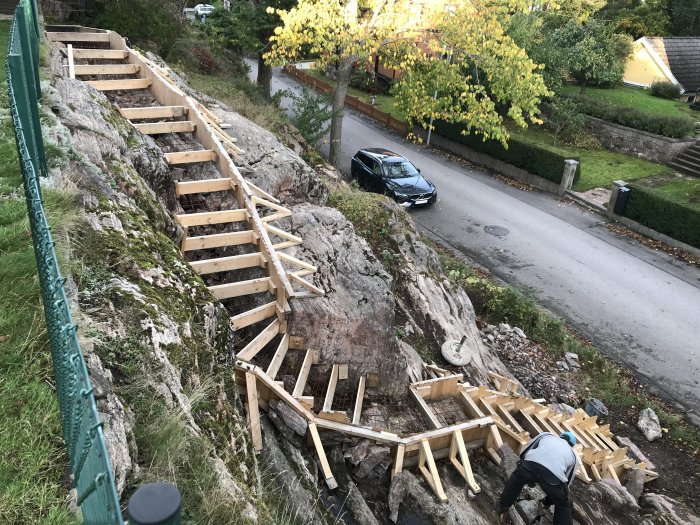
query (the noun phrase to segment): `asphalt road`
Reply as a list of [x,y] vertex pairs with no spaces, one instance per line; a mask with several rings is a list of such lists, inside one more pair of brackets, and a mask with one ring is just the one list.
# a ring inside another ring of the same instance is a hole
[[[439,201],[430,208],[409,210],[416,223],[467,255],[497,276],[531,294],[538,302],[566,320],[607,354],[633,370],[653,390],[684,408],[695,423],[700,425],[700,269],[608,231],[604,217],[539,191],[522,191],[493,178],[484,171],[451,162],[424,147],[412,144],[362,116],[346,110],[343,127],[343,171],[349,172],[350,158],[358,149],[366,147],[385,147],[407,157],[438,187]],[[273,90],[296,87],[290,77],[275,75]],[[327,145],[321,145],[322,152],[327,153]]]

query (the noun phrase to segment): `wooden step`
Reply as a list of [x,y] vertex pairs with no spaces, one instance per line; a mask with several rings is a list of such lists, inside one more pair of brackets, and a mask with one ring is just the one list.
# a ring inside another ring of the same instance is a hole
[[278,319],[276,319],[269,325],[248,344],[243,350],[236,354],[236,358],[245,361],[249,361],[252,359],[268,344],[278,335],[280,327],[280,323]]
[[190,266],[199,274],[202,275],[214,273],[241,269],[259,266],[264,266],[265,261],[261,253],[252,253],[233,256],[190,262]]
[[303,392],[309,375],[311,366],[318,362],[319,355],[317,351],[308,349],[307,351],[294,387],[292,395],[295,398],[299,398],[303,396]]
[[133,64],[101,64],[97,65],[74,65],[75,76],[98,75],[130,75],[138,73],[140,70],[140,66]]
[[[207,162],[216,160],[216,153],[212,150],[194,150],[192,151],[188,151],[168,153],[165,154],[166,161],[171,165],[193,163]],[[229,184],[227,189],[230,189],[231,185],[231,178],[226,179],[213,179],[217,181],[228,180]],[[196,192],[209,191],[220,191],[218,190],[201,190]],[[205,181],[195,181],[198,182],[207,182]]]
[[252,230],[246,230],[246,231],[188,237],[183,240],[181,248],[183,252],[206,249],[230,246],[235,246],[245,244],[253,244],[256,240],[256,236]]
[[185,227],[208,225],[228,223],[246,221],[248,217],[248,212],[244,209],[234,209],[230,210],[176,215],[176,218],[181,225]]
[[282,338],[275,353],[271,362],[266,371],[266,374],[273,380],[274,380],[283,362],[287,352],[289,348],[289,337],[288,333],[285,333]]
[[93,59],[116,60],[122,60],[128,58],[128,51],[124,50],[88,49],[79,49],[73,48],[73,56],[75,60],[84,59]]
[[210,286],[209,289],[216,298],[220,300],[226,299],[259,293],[269,292],[273,284],[269,277],[265,277],[233,283],[229,283],[220,285]]
[[218,179],[210,179],[199,181],[189,181],[176,183],[176,194],[178,197],[184,195],[198,193],[204,193],[220,191],[233,190],[234,181],[230,178],[222,178]]
[[95,32],[47,32],[46,34],[48,39],[52,41],[67,42],[88,42],[92,43],[99,42],[110,42],[110,37],[109,33]]
[[144,119],[167,118],[184,117],[187,113],[187,109],[183,106],[152,106],[150,107],[120,108],[119,110],[123,117],[132,120]]
[[174,121],[170,122],[146,123],[131,124],[142,133],[148,135],[164,134],[173,133],[192,132],[196,130],[196,125],[190,121]]
[[276,300],[232,317],[231,320],[231,325],[234,330],[238,330],[246,327],[276,315],[277,311],[277,305]]
[[152,85],[152,79],[139,78],[137,79],[104,80],[92,81],[86,81],[89,85],[100,91],[132,90],[145,89]]

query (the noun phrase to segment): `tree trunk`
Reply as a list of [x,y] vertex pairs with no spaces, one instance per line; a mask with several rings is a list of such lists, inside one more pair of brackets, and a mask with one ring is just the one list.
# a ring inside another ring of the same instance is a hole
[[258,66],[256,83],[260,88],[262,92],[264,97],[269,100],[271,97],[271,91],[272,69],[268,64],[266,64],[261,54],[258,57]]
[[353,65],[355,61],[355,57],[347,57],[340,60],[336,80],[337,83],[332,96],[332,108],[333,114],[331,119],[330,134],[330,142],[329,163],[338,169],[341,167],[341,148],[342,132],[343,112],[346,95]]

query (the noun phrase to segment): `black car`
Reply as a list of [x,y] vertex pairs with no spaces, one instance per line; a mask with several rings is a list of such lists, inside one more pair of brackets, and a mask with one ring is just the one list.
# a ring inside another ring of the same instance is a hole
[[432,204],[437,200],[437,190],[433,183],[424,178],[413,164],[405,158],[388,150],[377,148],[369,148],[358,151],[353,157],[351,163],[351,176],[364,188],[369,191],[386,194],[404,207]]

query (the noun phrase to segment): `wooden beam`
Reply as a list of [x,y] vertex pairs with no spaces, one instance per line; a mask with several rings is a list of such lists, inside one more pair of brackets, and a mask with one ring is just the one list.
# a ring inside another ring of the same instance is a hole
[[426,439],[422,439],[418,466],[420,471],[440,501],[447,502],[447,497],[443,489],[428,440]]
[[326,484],[330,490],[335,490],[338,486],[330,468],[318,431],[316,424],[312,422],[307,425],[316,451],[319,458],[320,468],[325,480]]
[[339,375],[339,368],[337,364],[334,364],[331,373],[326,393],[322,410],[325,411],[332,411],[332,404]]
[[306,262],[282,252],[277,254],[280,259],[284,261],[304,268],[313,272],[317,272],[317,267]]
[[270,325],[269,325],[261,332],[242,350],[236,355],[236,358],[243,361],[249,361],[253,359],[268,343],[272,341],[279,332],[279,320],[274,319]]
[[432,410],[422,397],[416,390],[415,386],[411,385],[409,389],[413,397],[417,404],[419,409],[425,420],[431,428],[435,429],[439,429],[443,427],[443,426],[440,422],[435,415]]
[[110,42],[110,37],[109,33],[104,32],[48,32],[46,33],[48,40],[64,42],[88,42],[92,43],[101,42],[106,43]]
[[495,463],[499,465],[501,464],[501,460],[497,453],[497,452],[503,444],[499,431],[496,425],[494,424],[489,427],[489,432],[487,437],[486,446],[486,450],[489,455]]
[[292,245],[302,244],[303,240],[302,238],[275,227],[267,223],[264,225],[267,230],[269,234],[274,235],[293,243]]
[[391,477],[392,479],[397,475],[402,472],[404,459],[405,449],[405,445],[401,444],[396,447],[396,452],[395,452],[393,464],[391,472]]
[[273,301],[232,317],[230,322],[233,329],[235,330],[239,330],[246,327],[271,317],[276,315],[277,309],[277,303]]
[[75,79],[76,75],[75,68],[73,48],[72,44],[67,44],[67,55],[69,74],[69,79]]
[[360,425],[362,409],[364,394],[365,392],[366,378],[365,374],[359,378],[358,389],[354,406],[353,412],[352,425]]
[[[215,179],[211,179],[196,181],[176,182],[176,195],[179,196],[190,194],[232,190],[232,180],[228,178],[219,178]],[[181,164],[181,162],[177,162],[173,163],[169,161],[166,153],[166,160],[171,164]]]
[[234,209],[230,210],[176,215],[176,218],[181,225],[186,227],[208,225],[247,221],[248,215],[246,209]]
[[[212,150],[196,150],[194,151],[188,151],[168,153],[165,154],[166,162],[171,165],[187,164],[214,161],[216,160],[216,153]],[[208,191],[220,191],[230,189],[232,189],[232,180],[228,178],[223,178],[219,179],[212,179],[220,184],[224,181],[228,181],[228,184],[216,190],[200,190],[196,192],[189,191],[192,193],[196,193]],[[212,182],[210,181],[190,181],[193,182]]]
[[117,60],[121,60],[128,57],[128,51],[124,50],[89,49],[73,49],[73,55],[76,60],[81,59],[94,59]]
[[469,394],[463,391],[456,398],[457,401],[465,411],[470,418],[481,418],[486,416]]
[[244,269],[254,267],[264,267],[264,261],[261,252],[254,253],[196,261],[191,261],[190,265],[198,274],[202,275],[220,272]]
[[318,361],[318,354],[316,351],[308,349],[307,351],[293,390],[292,397],[296,398],[300,398],[303,394],[311,367],[314,363]]
[[181,248],[183,252],[221,247],[242,245],[243,244],[251,244],[255,242],[256,237],[253,231],[247,229],[246,231],[188,237],[184,239]]
[[518,433],[524,430],[520,425],[515,419],[506,407],[509,404],[499,404],[496,408],[496,412],[500,415],[503,422],[511,427],[514,431]]
[[[123,117],[130,120],[165,118],[171,118],[182,117],[186,115],[188,111],[186,107],[182,106],[150,106],[148,107],[143,107],[121,108],[119,110]],[[178,155],[178,153],[172,153],[170,154],[166,154],[166,158],[169,155]]]
[[345,424],[350,424],[351,420],[350,419],[345,411],[322,411],[318,413],[318,417],[320,418]]
[[288,350],[289,344],[289,334],[285,333],[282,338],[275,353],[271,362],[267,369],[266,373],[270,378],[274,380],[282,364]]
[[293,272],[290,272],[286,274],[290,280],[300,285],[318,296],[324,296],[325,292],[321,289],[310,283],[301,277],[297,275]]
[[130,75],[138,73],[140,70],[140,66],[133,64],[101,64],[97,65],[75,65],[75,73],[77,76],[100,75]]
[[464,440],[461,432],[456,430],[453,434],[450,450],[449,458],[452,463],[460,474],[465,480],[473,493],[478,494],[481,490],[474,477],[472,472],[469,458],[465,446]]
[[246,397],[247,407],[250,423],[252,440],[254,449],[258,452],[262,450],[263,446],[259,414],[257,387],[256,386],[256,377],[253,373],[246,372],[245,375],[247,396]]
[[171,121],[167,122],[147,123],[140,123],[132,124],[137,130],[146,135],[151,135],[175,133],[192,132],[196,130],[196,125],[190,121]]
[[247,184],[254,194],[255,194],[266,200],[279,204],[281,202],[270,194],[266,192],[256,185],[251,182],[247,179],[244,179]]
[[268,277],[248,280],[234,283],[229,283],[220,285],[210,286],[209,289],[216,298],[220,300],[258,293],[268,292],[273,281]]
[[92,81],[86,81],[87,84],[100,91],[134,90],[145,89],[151,86],[153,80],[146,78],[139,78],[137,79],[104,80]]

